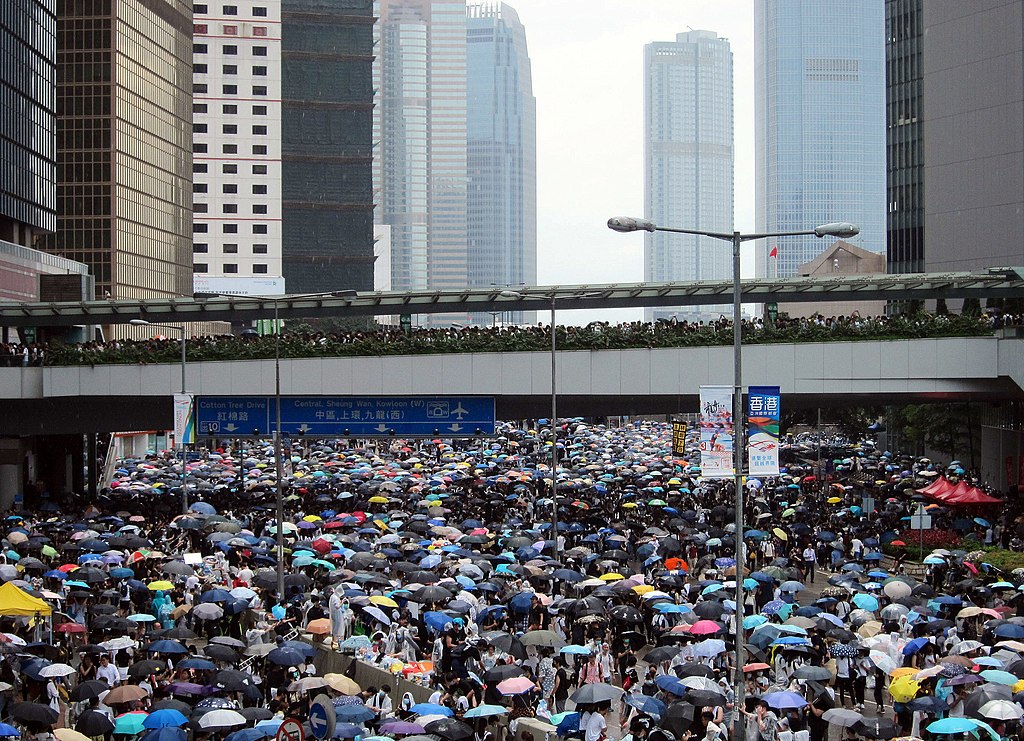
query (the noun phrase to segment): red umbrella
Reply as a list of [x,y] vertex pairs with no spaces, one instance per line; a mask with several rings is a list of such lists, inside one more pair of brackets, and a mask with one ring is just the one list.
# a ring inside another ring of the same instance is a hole
[[693,624],[690,629],[690,633],[694,635],[705,635],[717,633],[721,630],[721,626],[716,622],[709,620],[700,620]]
[[75,633],[85,633],[87,628],[83,625],[75,622],[68,622],[57,625],[54,630],[58,632],[70,634]]

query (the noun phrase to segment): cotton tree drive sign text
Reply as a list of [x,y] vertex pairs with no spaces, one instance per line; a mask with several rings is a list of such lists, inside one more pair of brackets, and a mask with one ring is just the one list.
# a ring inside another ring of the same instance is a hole
[[[294,397],[281,397],[281,432],[290,435],[362,437],[399,436],[426,436],[465,437],[493,435],[495,430],[495,405],[493,397]],[[196,400],[196,425],[199,436],[269,436],[277,427],[277,401],[275,397],[219,397],[203,396]]]

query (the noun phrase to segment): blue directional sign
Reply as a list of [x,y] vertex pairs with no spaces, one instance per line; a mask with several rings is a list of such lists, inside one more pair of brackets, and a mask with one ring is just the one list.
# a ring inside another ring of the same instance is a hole
[[335,710],[328,696],[321,694],[316,697],[310,707],[308,718],[310,727],[314,737],[321,740],[333,736],[336,723]]
[[[495,434],[495,405],[492,397],[295,397],[281,397],[281,431],[285,434],[319,437],[439,436],[450,437],[486,436]],[[254,436],[270,436],[277,427],[276,397],[222,397],[200,396],[196,403],[196,428],[199,435]]]

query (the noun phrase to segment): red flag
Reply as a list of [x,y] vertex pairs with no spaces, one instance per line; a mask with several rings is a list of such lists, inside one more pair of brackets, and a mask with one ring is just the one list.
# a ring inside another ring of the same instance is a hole
[[770,251],[769,253],[769,257],[777,258],[778,256],[778,251],[777,247],[773,247]]

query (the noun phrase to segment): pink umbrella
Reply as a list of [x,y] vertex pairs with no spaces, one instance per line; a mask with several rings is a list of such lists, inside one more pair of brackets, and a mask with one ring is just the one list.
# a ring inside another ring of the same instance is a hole
[[497,685],[497,689],[504,695],[515,695],[527,692],[534,688],[535,685],[533,681],[525,677],[514,677],[502,681]]
[[717,633],[721,630],[721,626],[716,622],[709,620],[700,620],[693,624],[690,629],[690,633],[694,635],[704,635]]

